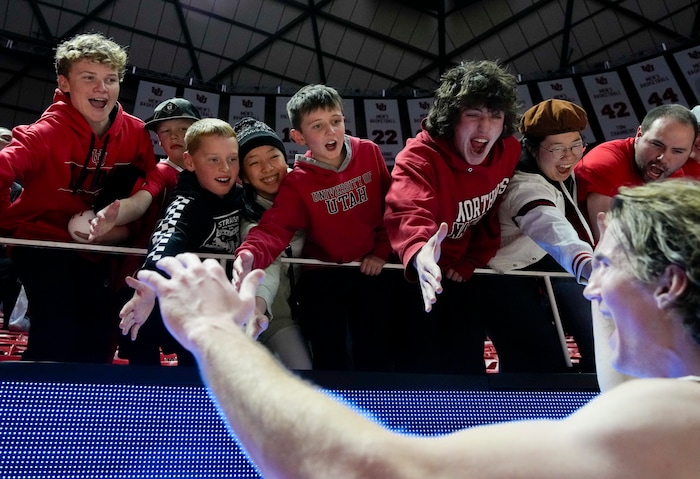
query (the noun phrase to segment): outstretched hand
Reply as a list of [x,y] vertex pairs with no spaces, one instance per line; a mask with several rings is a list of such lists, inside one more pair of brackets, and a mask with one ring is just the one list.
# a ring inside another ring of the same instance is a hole
[[186,253],[171,257],[164,257],[155,265],[167,275],[169,279],[155,271],[141,270],[138,274],[139,279],[155,290],[158,297],[163,320],[170,333],[189,351],[194,352],[197,348],[197,340],[211,333],[212,327],[226,329],[236,325],[243,329],[252,318],[255,307],[255,298],[257,286],[265,275],[263,270],[254,270],[243,279],[238,292],[228,279],[222,266],[215,259],[207,259],[202,262],[195,254]]
[[90,221],[90,226],[89,231],[88,242],[97,242],[99,238],[105,235],[114,228],[118,217],[120,206],[120,200],[116,200],[96,213],[96,217]]
[[447,224],[443,222],[437,231],[420,250],[415,256],[413,262],[416,269],[423,298],[426,313],[432,310],[432,306],[436,301],[437,294],[442,293],[441,279],[442,281],[442,273],[438,263],[441,253],[441,244],[447,234],[448,228]]
[[254,256],[249,250],[241,250],[234,261],[233,265],[232,280],[233,285],[237,291],[240,287],[243,280],[252,269],[254,262]]
[[152,288],[143,282],[139,281],[131,276],[126,276],[126,284],[135,290],[132,297],[121,309],[119,315],[121,319],[119,326],[124,336],[130,333],[131,340],[135,340],[138,334],[140,328],[148,318],[155,304],[156,294]]

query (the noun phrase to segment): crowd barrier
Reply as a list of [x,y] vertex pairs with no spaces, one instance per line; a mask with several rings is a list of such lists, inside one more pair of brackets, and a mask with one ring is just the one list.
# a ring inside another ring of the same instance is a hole
[[[122,255],[146,256],[147,252],[146,248],[141,248],[107,245],[23,239],[0,237],[0,244],[40,248],[48,248]],[[523,271],[515,270],[503,273],[487,268],[476,268],[475,274],[530,276],[542,277],[552,309],[553,316],[564,358],[568,367],[572,367],[572,362],[551,281],[551,277],[572,277],[569,273],[563,272]],[[359,267],[361,262],[351,262],[339,264],[304,258],[290,258],[282,257],[281,262],[305,265]],[[224,266],[233,259],[231,254],[223,254],[208,253],[199,255],[200,257],[217,259]],[[383,267],[391,269],[402,269],[403,265],[394,263],[386,263]]]

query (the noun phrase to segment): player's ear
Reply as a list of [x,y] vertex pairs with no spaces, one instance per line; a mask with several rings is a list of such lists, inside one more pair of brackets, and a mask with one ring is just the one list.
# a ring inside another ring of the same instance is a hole
[[659,309],[666,310],[672,307],[687,288],[688,280],[686,273],[680,266],[673,264],[669,264],[657,280],[657,285],[654,292],[654,296]]
[[606,212],[598,212],[596,219],[597,221],[597,225],[599,229],[599,238],[603,238],[602,237],[607,227],[605,219],[606,217]]

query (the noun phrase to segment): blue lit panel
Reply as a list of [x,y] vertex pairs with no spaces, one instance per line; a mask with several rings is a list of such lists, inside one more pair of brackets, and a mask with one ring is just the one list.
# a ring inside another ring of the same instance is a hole
[[[108,384],[77,384],[9,381],[0,383],[0,477],[4,479],[17,478],[200,478],[254,478],[261,477],[231,436],[203,386]],[[517,392],[501,391],[382,391],[335,390],[328,393],[363,410],[365,414],[392,429],[411,434],[430,435],[446,433],[462,428],[489,423],[532,418],[563,418],[596,396],[596,392],[560,391]]]

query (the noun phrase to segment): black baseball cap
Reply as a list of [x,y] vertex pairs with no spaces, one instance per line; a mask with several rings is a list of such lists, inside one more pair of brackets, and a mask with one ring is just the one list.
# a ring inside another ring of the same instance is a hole
[[201,115],[197,108],[184,98],[172,98],[162,102],[155,108],[153,116],[146,121],[145,128],[155,131],[158,124],[163,121],[175,119],[190,119],[194,121],[201,119]]

